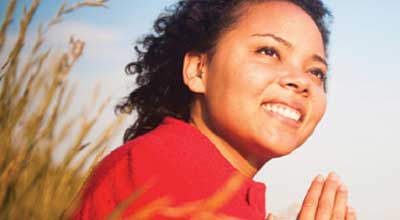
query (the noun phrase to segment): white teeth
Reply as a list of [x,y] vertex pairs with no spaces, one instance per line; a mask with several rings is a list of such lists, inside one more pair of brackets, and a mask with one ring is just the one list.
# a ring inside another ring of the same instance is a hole
[[268,103],[268,104],[262,106],[267,110],[278,114],[279,114],[287,118],[297,121],[301,118],[301,114],[296,110],[287,106],[280,104],[272,104]]

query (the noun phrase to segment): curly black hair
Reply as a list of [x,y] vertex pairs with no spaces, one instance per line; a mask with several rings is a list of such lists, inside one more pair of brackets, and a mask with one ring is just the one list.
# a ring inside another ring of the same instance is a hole
[[[154,32],[147,35],[141,40],[137,42],[135,49],[137,56],[136,61],[129,63],[125,70],[127,74],[137,74],[136,82],[137,87],[116,106],[116,113],[131,113],[136,110],[137,120],[124,133],[124,143],[153,129],[160,124],[164,117],[171,116],[189,122],[191,105],[195,96],[182,81],[182,72],[183,59],[186,53],[207,53],[212,56],[213,50],[219,36],[236,22],[240,17],[240,10],[244,4],[265,2],[269,0],[180,0],[158,17],[154,24]],[[327,23],[331,17],[331,13],[320,0],[286,0],[290,2],[296,4],[309,14],[316,24],[322,36],[323,42],[326,50],[329,40],[329,31],[327,27]]]

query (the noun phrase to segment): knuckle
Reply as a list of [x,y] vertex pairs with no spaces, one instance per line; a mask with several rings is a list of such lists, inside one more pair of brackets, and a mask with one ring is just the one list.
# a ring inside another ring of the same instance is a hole
[[318,205],[323,208],[328,208],[332,207],[333,204],[331,200],[327,199],[324,199],[320,200],[320,201]]
[[303,207],[308,208],[316,207],[318,205],[318,201],[317,200],[313,198],[308,198],[310,199],[305,200],[303,206]]

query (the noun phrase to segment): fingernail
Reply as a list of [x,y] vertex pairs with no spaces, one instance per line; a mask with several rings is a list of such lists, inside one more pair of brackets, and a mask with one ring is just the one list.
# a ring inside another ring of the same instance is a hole
[[336,173],[332,172],[330,172],[328,176],[329,179],[333,181],[338,181],[339,179],[338,175]]
[[317,177],[316,175],[315,181],[320,183],[324,182],[324,177],[322,175],[318,175]]
[[346,185],[343,184],[339,187],[339,191],[344,192],[346,192],[348,189]]

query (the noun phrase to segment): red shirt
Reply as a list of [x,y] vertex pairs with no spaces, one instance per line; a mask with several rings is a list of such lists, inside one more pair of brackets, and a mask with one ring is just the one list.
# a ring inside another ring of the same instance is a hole
[[[178,216],[172,217],[166,209],[159,208],[167,206],[174,208],[186,206],[187,210],[201,210],[213,203],[206,205],[204,201],[227,189],[228,182],[235,175],[242,181],[238,188],[229,194],[226,201],[221,205],[213,206],[215,212],[241,219],[252,220],[265,220],[265,185],[254,181],[239,174],[232,166],[219,152],[211,142],[193,126],[185,122],[173,118],[167,117],[160,126],[148,133],[128,142],[115,150],[99,163],[83,189],[80,205],[72,217],[77,220],[89,220],[106,219],[118,205],[124,203],[122,218],[127,219],[133,215],[139,215],[139,210],[145,210],[149,207],[153,207],[157,214],[148,219],[178,219]],[[179,219],[185,219],[190,218],[188,214],[182,214]],[[142,219],[138,217],[134,219]]]

